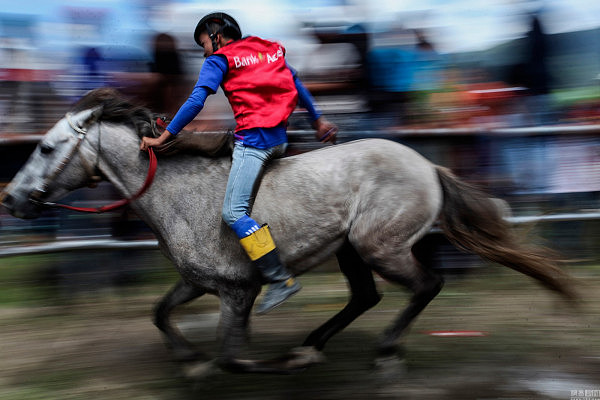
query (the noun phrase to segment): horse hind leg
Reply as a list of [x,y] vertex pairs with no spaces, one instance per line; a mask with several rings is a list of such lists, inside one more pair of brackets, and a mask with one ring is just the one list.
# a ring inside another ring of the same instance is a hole
[[311,346],[320,351],[323,349],[327,341],[334,335],[346,327],[367,310],[373,307],[380,301],[381,297],[377,291],[370,266],[364,262],[350,243],[346,242],[338,252],[337,257],[341,272],[346,276],[351,292],[351,298],[347,305],[337,314],[310,334],[302,345],[305,346]]
[[383,337],[378,346],[378,352],[380,359],[386,359],[392,357],[402,356],[401,350],[396,343],[399,338],[402,334],[422,311],[441,290],[443,286],[443,281],[442,277],[434,273],[431,269],[427,268],[420,264],[411,251],[407,251],[388,260],[384,263],[378,263],[379,266],[374,269],[384,278],[389,281],[401,284],[409,289],[412,293],[409,303],[396,319],[385,331]]
[[167,345],[171,348],[176,359],[182,361],[190,361],[205,357],[204,354],[194,349],[194,346],[184,338],[179,330],[170,322],[170,316],[174,308],[178,306],[189,302],[205,294],[205,291],[199,288],[180,280],[175,285],[161,300],[154,308],[154,323],[163,334],[167,341]]

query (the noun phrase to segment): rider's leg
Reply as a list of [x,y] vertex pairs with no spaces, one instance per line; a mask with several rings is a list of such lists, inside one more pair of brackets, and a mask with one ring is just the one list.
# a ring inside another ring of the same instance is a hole
[[279,253],[273,240],[270,233],[269,227],[265,224],[258,230],[250,235],[239,240],[254,264],[261,272],[263,276],[270,284],[261,304],[257,306],[256,311],[259,315],[267,312],[279,305],[301,289],[300,285],[291,274],[284,266],[280,260]]
[[261,272],[266,281],[271,283],[264,297],[263,301],[257,308],[257,313],[265,313],[280,304],[300,289],[300,285],[296,282],[281,262],[278,251],[266,225],[261,227],[253,219],[249,217],[254,198],[256,186],[260,180],[265,164],[271,159],[282,155],[285,150],[285,144],[264,150],[245,146],[238,142],[234,147],[233,160],[226,191],[222,215],[225,222],[234,230],[253,263]]

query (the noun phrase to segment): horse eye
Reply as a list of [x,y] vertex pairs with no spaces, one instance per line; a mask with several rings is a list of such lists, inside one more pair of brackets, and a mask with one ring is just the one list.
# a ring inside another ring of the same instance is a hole
[[54,149],[54,147],[48,144],[46,144],[42,143],[40,146],[40,150],[42,154],[47,154],[51,153]]

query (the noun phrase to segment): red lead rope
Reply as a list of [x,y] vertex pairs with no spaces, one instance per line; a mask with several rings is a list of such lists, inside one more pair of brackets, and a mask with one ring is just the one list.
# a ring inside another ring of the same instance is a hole
[[43,205],[54,207],[58,207],[74,211],[93,213],[101,213],[114,210],[122,207],[137,199],[143,195],[148,188],[152,185],[157,167],[157,160],[153,149],[149,147],[148,149],[149,159],[149,165],[146,178],[141,188],[131,198],[122,199],[110,204],[96,208],[76,207],[63,204],[51,203],[46,203]]

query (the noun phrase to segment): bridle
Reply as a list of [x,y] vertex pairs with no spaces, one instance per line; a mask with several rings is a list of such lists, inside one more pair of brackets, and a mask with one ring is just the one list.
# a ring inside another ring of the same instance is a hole
[[[157,167],[157,160],[152,148],[148,147],[149,165],[147,175],[141,188],[131,197],[119,200],[109,204],[95,208],[79,207],[44,201],[40,199],[47,193],[48,185],[58,177],[78,151],[87,134],[87,127],[81,127],[74,123],[71,118],[71,114],[67,113],[65,117],[70,127],[77,135],[77,141],[73,147],[60,163],[54,171],[46,177],[40,189],[37,189],[32,192],[29,199],[34,204],[47,207],[62,208],[74,211],[93,213],[101,213],[114,210],[123,207],[142,196],[151,185],[153,181]],[[101,132],[99,123],[98,144],[97,156],[95,164],[92,168],[82,157],[83,166],[91,180],[91,184],[95,185],[103,178],[98,174],[99,168],[98,169],[101,147]]]

